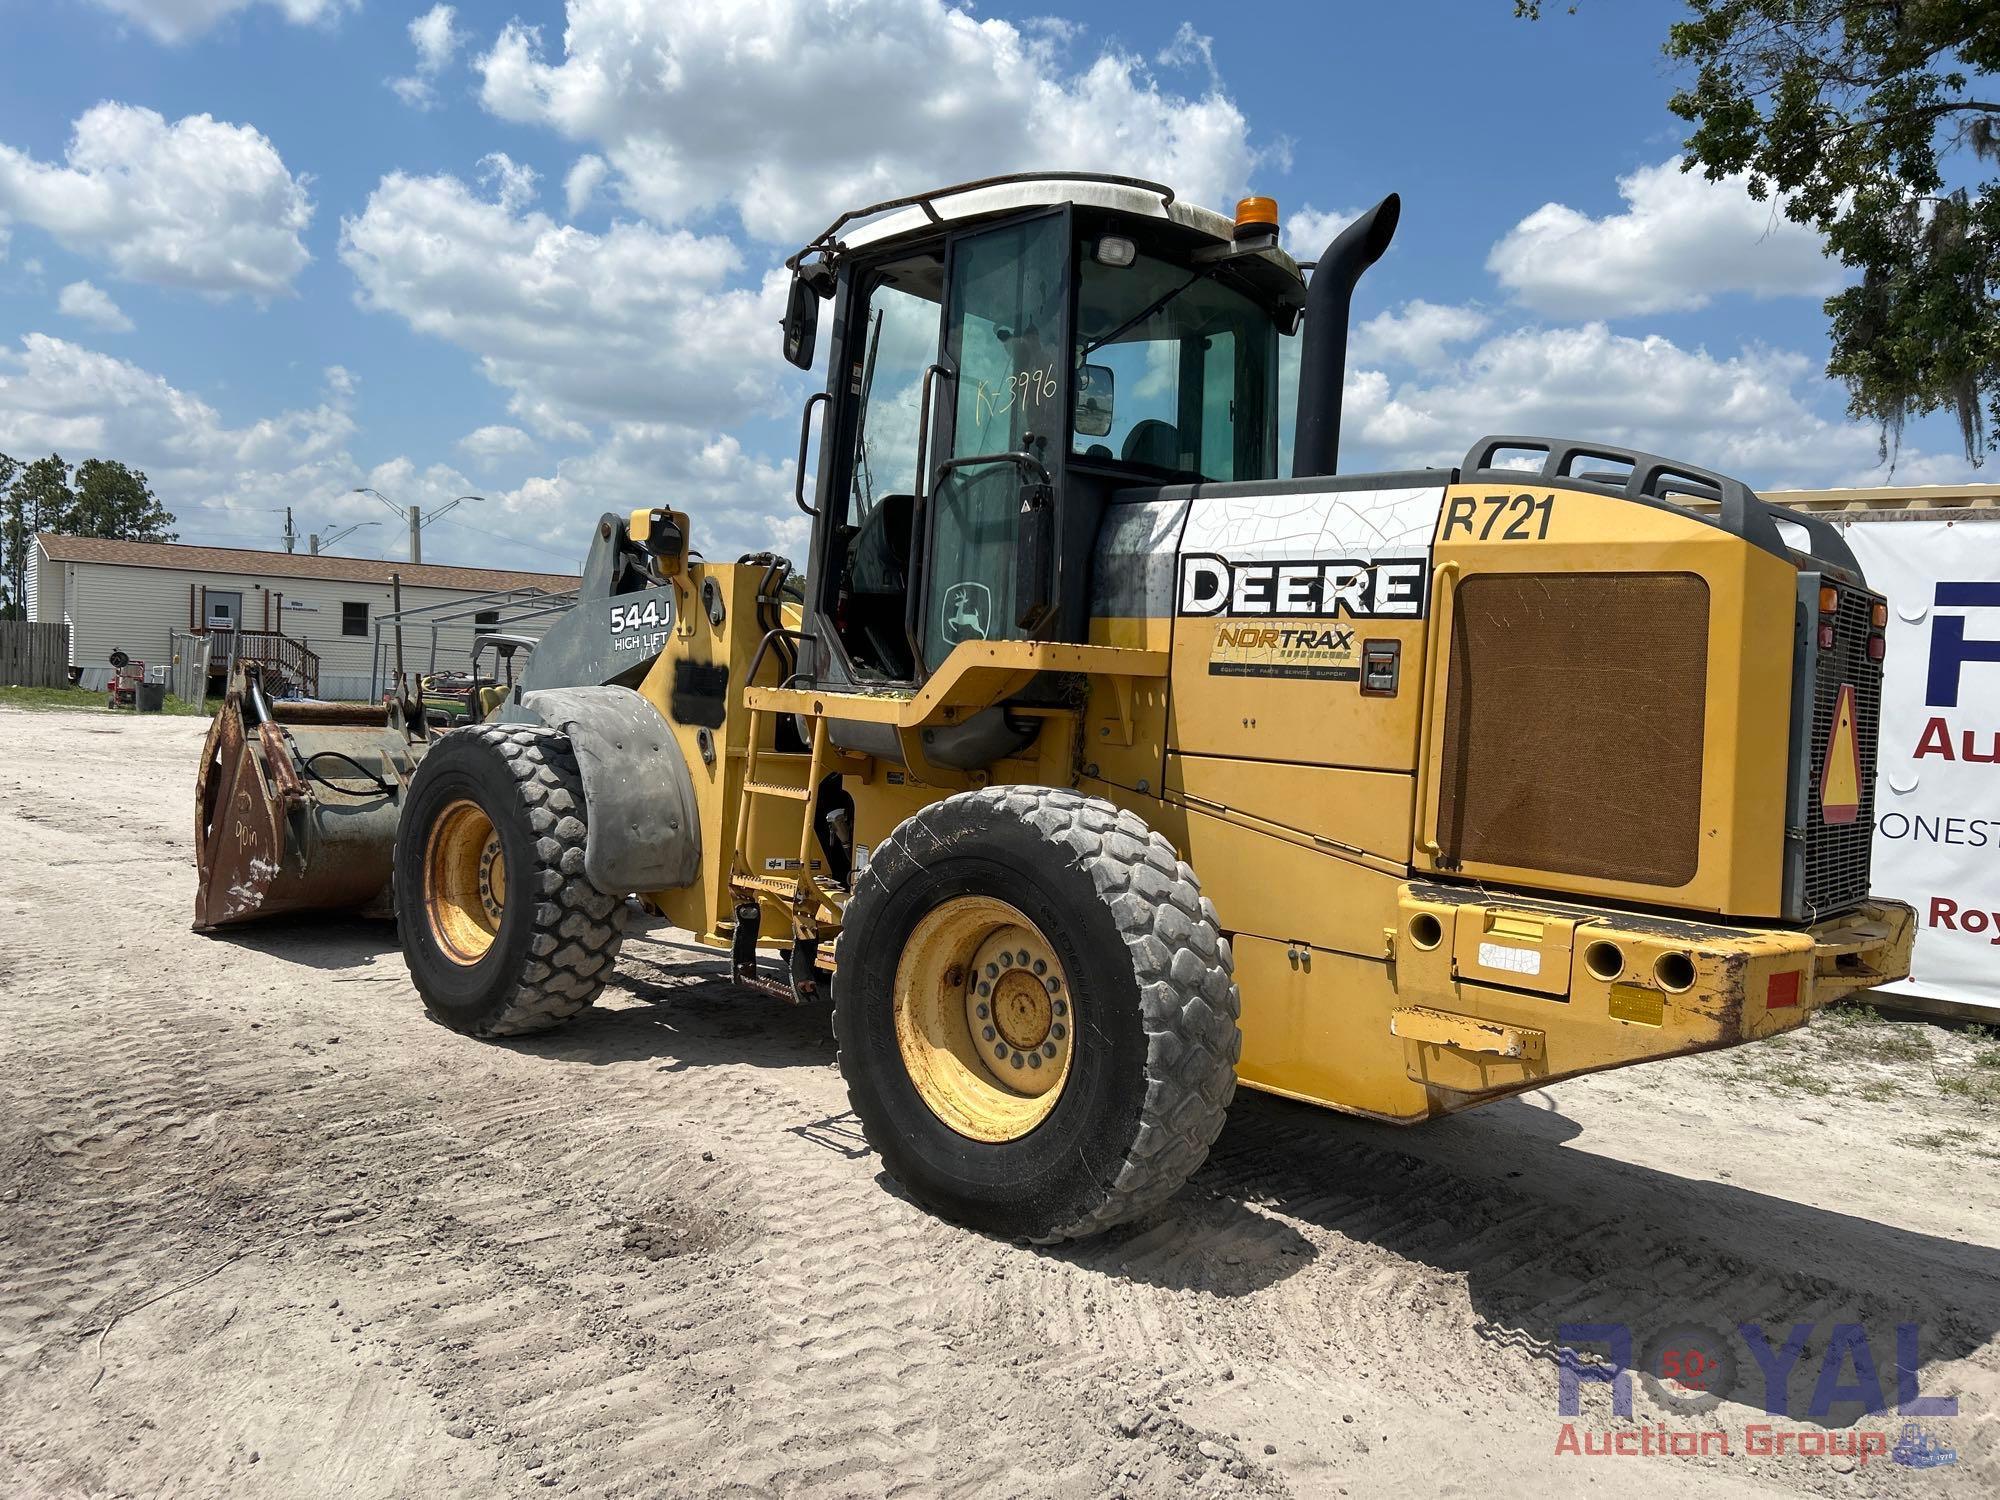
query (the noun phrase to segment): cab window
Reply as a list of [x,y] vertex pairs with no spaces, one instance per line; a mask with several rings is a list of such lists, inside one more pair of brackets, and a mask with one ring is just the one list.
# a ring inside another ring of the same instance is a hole
[[848,468],[846,507],[846,562],[837,614],[838,627],[852,660],[862,674],[907,679],[913,660],[903,622],[910,564],[924,370],[937,358],[942,292],[942,257],[923,253],[881,268],[870,280],[851,375],[859,409]]
[[[1106,265],[1097,258],[1093,239],[1078,245],[1079,278],[1076,347],[1080,402],[1097,400],[1096,421],[1076,424],[1071,451],[1086,460],[1129,466],[1157,479],[1229,481],[1275,477],[1277,458],[1271,420],[1276,380],[1276,334],[1271,313],[1210,269],[1181,266],[1141,253],[1127,266]],[[1109,430],[1103,432],[1105,407],[1109,407]]]

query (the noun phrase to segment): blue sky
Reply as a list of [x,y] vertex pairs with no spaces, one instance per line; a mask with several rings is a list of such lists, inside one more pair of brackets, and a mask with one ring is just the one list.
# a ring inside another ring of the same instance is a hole
[[[1359,296],[1344,461],[1353,466],[1453,461],[1481,432],[1524,429],[1632,441],[1771,486],[1881,482],[1871,431],[1845,421],[1841,390],[1825,380],[1821,297],[1838,279],[1810,239],[1740,193],[1666,171],[1681,135],[1659,46],[1678,4],[1621,0],[1522,24],[1506,0],[1411,4],[948,7],[935,0],[848,0],[837,19],[807,0],[581,0],[442,7],[385,0],[0,0],[0,452],[120,457],[147,469],[189,541],[273,546],[288,503],[302,531],[378,518],[340,551],[402,556],[395,518],[350,490],[368,483],[405,502],[484,494],[427,533],[426,559],[535,567],[575,558],[597,512],[665,500],[692,511],[712,553],[800,538],[787,469],[805,382],[776,359],[776,261],[841,204],[998,169],[1087,166],[1157,175],[1222,208],[1246,187],[1278,197],[1302,255],[1318,251],[1329,228],[1391,189],[1404,195],[1402,232]],[[1908,431],[1898,481],[1951,482],[1971,472],[1942,423]]]

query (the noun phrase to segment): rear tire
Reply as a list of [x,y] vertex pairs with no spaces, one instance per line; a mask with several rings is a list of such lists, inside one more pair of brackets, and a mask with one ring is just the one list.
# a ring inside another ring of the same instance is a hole
[[[849,902],[835,958],[835,1031],[852,1107],[889,1173],[924,1206],[968,1226],[1044,1242],[1087,1236],[1149,1212],[1171,1197],[1206,1158],[1233,1092],[1240,1039],[1230,948],[1189,867],[1134,814],[1068,790],[1007,786],[953,796],[918,812],[879,843]],[[1035,979],[1070,1005],[1041,1008]]]
[[482,725],[456,729],[440,737],[418,768],[398,833],[393,874],[399,941],[431,1018],[464,1034],[483,1037],[524,1034],[554,1028],[591,1004],[613,972],[627,916],[622,896],[600,892],[584,875],[587,811],[580,774],[567,736],[540,726]]

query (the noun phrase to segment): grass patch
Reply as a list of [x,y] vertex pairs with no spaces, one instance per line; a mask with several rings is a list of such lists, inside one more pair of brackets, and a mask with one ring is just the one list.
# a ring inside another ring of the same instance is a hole
[[1814,1028],[1827,1050],[1835,1056],[1888,1063],[1923,1061],[1933,1058],[1935,1050],[1930,1028],[1925,1023],[1886,1021],[1864,1006],[1840,1005],[1828,1008],[1815,1021]]
[[[107,715],[112,713],[131,714],[131,709],[110,710],[106,708],[106,691],[80,688],[36,688],[0,686],[0,706],[32,710],[63,710]],[[206,706],[183,701],[170,693],[165,696],[164,712],[169,715],[190,716],[208,716],[212,711]]]
[[1777,1087],[1809,1096],[1824,1096],[1833,1092],[1833,1086],[1818,1072],[1795,1063],[1783,1062],[1767,1070],[1763,1075],[1765,1080]]
[[1865,1081],[1857,1086],[1853,1091],[1856,1098],[1873,1102],[1883,1102],[1898,1096],[1902,1091],[1899,1085],[1892,1081],[1883,1079]]
[[1921,1135],[1899,1137],[1902,1143],[1923,1149],[1944,1150],[1956,1146],[1967,1146],[1978,1142],[1980,1137],[1978,1132],[1965,1127],[1948,1127]]
[[1969,1072],[1965,1073],[1938,1073],[1935,1078],[1939,1092],[1946,1097],[1961,1100],[1983,1106],[2000,1106],[2000,1077],[1988,1073]]

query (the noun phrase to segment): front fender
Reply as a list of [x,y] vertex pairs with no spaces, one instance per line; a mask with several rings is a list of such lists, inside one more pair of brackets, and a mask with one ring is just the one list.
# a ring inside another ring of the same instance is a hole
[[569,738],[579,765],[587,806],[585,875],[607,895],[677,889],[694,883],[701,869],[700,832],[693,779],[666,721],[652,704],[633,690],[611,685],[546,689],[523,693],[519,707]]

